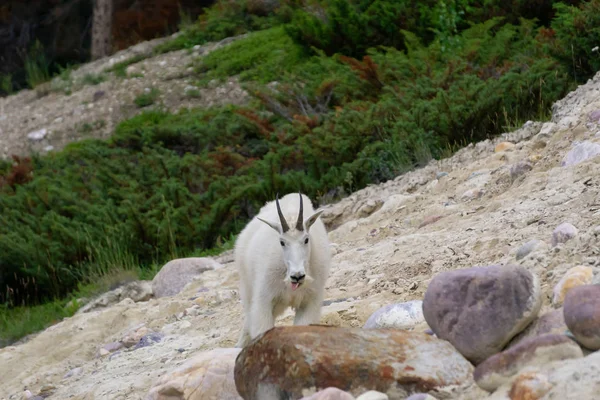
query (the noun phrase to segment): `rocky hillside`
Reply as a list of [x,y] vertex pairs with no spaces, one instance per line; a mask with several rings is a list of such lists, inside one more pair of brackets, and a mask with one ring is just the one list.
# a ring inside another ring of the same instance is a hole
[[[192,72],[192,61],[239,38],[230,38],[203,46],[196,46],[192,51],[182,50],[156,55],[152,53],[158,45],[174,38],[177,34],[172,36],[138,44],[111,56],[84,65],[77,69],[59,76],[33,90],[23,90],[14,95],[0,98],[0,158],[6,159],[14,154],[20,156],[28,155],[31,151],[42,154],[62,149],[68,143],[89,138],[108,138],[118,123],[151,107],[159,107],[172,112],[185,108],[218,106],[224,104],[243,104],[247,98],[246,92],[240,87],[235,79],[231,79],[224,84],[216,84],[200,88],[193,85]],[[149,104],[136,104],[135,99],[145,95],[151,95]]]
[[[368,187],[326,208],[323,218],[329,229],[334,257],[322,313],[322,324],[340,328],[275,329],[243,351],[233,369],[240,349],[233,349],[242,321],[237,275],[230,252],[213,259],[186,259],[169,263],[151,282],[130,283],[98,299],[86,300],[87,305],[73,316],[18,344],[0,350],[0,399],[42,398],[57,399],[239,399],[236,388],[249,400],[266,378],[272,391],[285,390],[296,399],[328,386],[344,386],[351,394],[334,393],[333,389],[312,398],[353,398],[371,389],[386,393],[363,394],[360,399],[401,399],[418,392],[428,392],[438,399],[590,399],[600,391],[600,349],[598,304],[600,275],[600,73],[553,106],[552,122],[529,122],[517,131],[464,148],[448,159],[440,160],[381,185]],[[60,96],[42,104],[31,91],[1,101],[4,154],[24,148],[23,133],[46,128],[48,133],[39,143],[60,148],[78,123],[104,118],[108,123],[99,136],[106,135],[134,93],[152,84],[173,89],[164,100],[174,107],[181,103],[185,81],[170,82],[166,77],[184,73],[186,52],[146,60],[130,68],[143,72],[145,63],[166,63],[160,74],[131,79],[131,87],[117,87],[112,79],[80,91],[76,100]],[[279,327],[292,324],[292,311],[276,322]],[[367,328],[396,327],[376,334]],[[293,363],[296,375],[284,372]],[[255,352],[266,355],[261,363]],[[236,93],[228,101],[240,100]]]

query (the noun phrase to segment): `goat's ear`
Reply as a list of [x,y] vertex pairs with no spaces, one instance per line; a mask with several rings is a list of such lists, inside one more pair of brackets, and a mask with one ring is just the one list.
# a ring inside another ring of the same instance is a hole
[[282,233],[281,228],[278,224],[273,223],[262,219],[263,218],[257,217],[257,219],[268,225],[270,227],[276,231],[280,234]]
[[308,231],[310,228],[322,213],[325,210],[320,210],[311,215],[304,223],[305,229],[308,233]]

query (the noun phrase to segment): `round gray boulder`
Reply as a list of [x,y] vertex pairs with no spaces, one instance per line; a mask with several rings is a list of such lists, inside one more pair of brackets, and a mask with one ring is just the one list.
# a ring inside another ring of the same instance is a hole
[[191,257],[172,260],[165,264],[154,278],[152,282],[152,289],[155,297],[160,297],[173,296],[177,294],[189,283],[206,271],[222,268],[222,265],[210,258],[198,257]]
[[465,358],[476,364],[497,353],[517,334],[523,330],[537,315],[541,307],[541,299],[539,278],[523,267],[512,265],[503,266],[491,265],[443,272],[434,277],[428,287],[423,300],[423,313],[427,323],[439,339],[448,340]]

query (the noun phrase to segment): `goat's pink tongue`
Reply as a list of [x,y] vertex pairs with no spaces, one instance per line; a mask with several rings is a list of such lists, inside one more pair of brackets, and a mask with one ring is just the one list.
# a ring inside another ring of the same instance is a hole
[[294,282],[292,282],[291,285],[291,287],[293,291],[297,289],[299,285],[298,283]]

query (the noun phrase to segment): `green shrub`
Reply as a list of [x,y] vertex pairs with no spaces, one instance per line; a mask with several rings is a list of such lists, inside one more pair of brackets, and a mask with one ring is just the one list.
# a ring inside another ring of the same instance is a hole
[[558,15],[551,25],[554,31],[545,31],[546,34],[551,36],[555,35],[557,40],[550,43],[552,54],[560,60],[569,70],[572,75],[580,82],[584,82],[600,70],[600,0],[583,1],[579,7],[571,6],[562,3],[558,3],[554,5]]
[[[240,74],[254,99],[245,107],[222,107],[205,110],[186,110],[173,114],[157,110],[147,111],[118,125],[110,141],[86,140],[70,144],[62,152],[0,164],[0,287],[11,289],[0,293],[1,303],[29,304],[66,296],[98,271],[106,275],[124,266],[138,265],[147,271],[169,259],[209,251],[237,233],[264,203],[279,193],[301,190],[315,200],[333,199],[371,183],[381,182],[448,153],[448,149],[503,132],[528,119],[546,119],[550,105],[574,86],[567,61],[550,55],[554,39],[532,21],[523,20],[514,26],[499,18],[465,28],[458,16],[447,19],[432,39],[417,32],[399,31],[405,47],[364,47],[365,55],[355,58],[316,51],[311,57],[289,41],[281,27],[257,32],[209,55],[203,65],[204,79]],[[263,84],[277,79],[278,85]]]
[[215,78],[224,78],[239,74],[241,80],[250,80],[265,83],[279,79],[286,72],[297,67],[303,58],[303,49],[294,43],[285,33],[282,27],[278,27],[254,33],[244,40],[239,40],[217,51],[212,52],[200,60],[196,70],[201,73],[205,73],[202,80],[206,82]]
[[278,25],[283,21],[277,12],[278,8],[268,6],[269,2],[250,0],[219,0],[199,16],[196,24],[186,26],[177,37],[158,46],[155,50],[157,54],[183,49],[189,49],[196,45],[202,45],[208,42],[217,41],[249,32],[265,29]]

